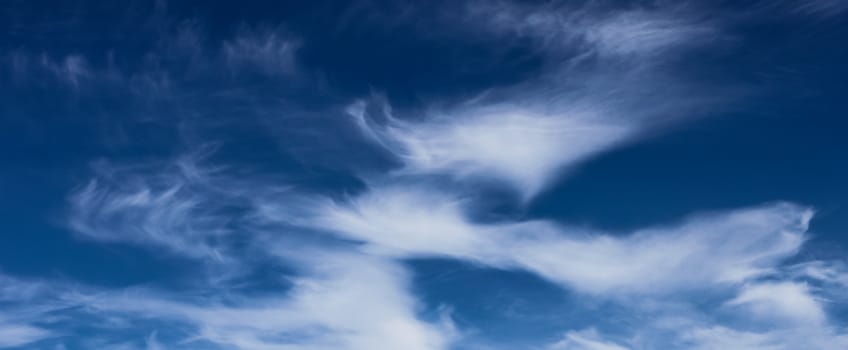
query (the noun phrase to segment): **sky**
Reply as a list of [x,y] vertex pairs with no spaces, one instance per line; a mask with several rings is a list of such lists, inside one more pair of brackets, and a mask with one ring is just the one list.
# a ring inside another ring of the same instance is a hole
[[0,349],[10,349],[487,350],[848,350],[848,114],[848,2],[841,0],[711,1],[358,0],[352,1],[7,1],[0,2]]

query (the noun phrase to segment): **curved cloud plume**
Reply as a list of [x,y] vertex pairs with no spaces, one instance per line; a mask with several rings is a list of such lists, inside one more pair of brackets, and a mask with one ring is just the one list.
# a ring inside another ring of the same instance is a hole
[[496,267],[522,268],[568,287],[592,293],[661,293],[683,289],[693,289],[739,283],[751,278],[769,273],[784,259],[793,255],[801,248],[812,213],[811,209],[787,203],[779,203],[692,217],[677,225],[646,229],[620,235],[562,226],[545,221],[478,223],[469,218],[460,199],[428,189],[389,186],[374,189],[348,201],[317,201],[312,214],[299,220],[285,217],[285,213],[268,209],[264,214],[276,219],[333,231],[344,237],[366,243],[370,251],[393,256],[439,256],[463,259]]

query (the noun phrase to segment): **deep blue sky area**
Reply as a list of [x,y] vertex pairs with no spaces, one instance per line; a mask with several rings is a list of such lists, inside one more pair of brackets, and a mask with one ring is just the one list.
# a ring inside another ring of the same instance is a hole
[[848,44],[848,4],[843,0],[751,1],[295,1],[10,1],[0,5],[0,349],[392,349],[431,350],[848,349],[848,137]]

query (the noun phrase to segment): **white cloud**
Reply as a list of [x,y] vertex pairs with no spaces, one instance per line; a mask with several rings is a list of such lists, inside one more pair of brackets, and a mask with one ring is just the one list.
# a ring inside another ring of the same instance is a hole
[[529,200],[569,168],[598,154],[680,121],[697,117],[709,105],[728,100],[723,93],[700,93],[696,82],[682,80],[670,74],[664,59],[698,43],[703,44],[718,36],[714,24],[695,20],[673,10],[640,10],[611,12],[589,6],[573,9],[547,5],[530,7],[501,2],[471,4],[469,22],[490,30],[499,38],[531,38],[540,48],[541,56],[550,61],[545,64],[539,77],[512,85],[495,88],[459,104],[422,112],[408,118],[395,118],[387,102],[370,110],[365,101],[355,101],[347,110],[366,137],[387,150],[404,164],[399,174],[439,174],[479,183],[479,179],[493,179],[503,181],[519,192],[523,200]]
[[834,16],[842,14],[844,11],[848,10],[848,1],[840,0],[799,0],[793,2],[796,7],[796,11],[813,15],[828,16]]
[[[474,225],[466,221],[463,214],[460,200],[443,195],[436,191],[410,190],[395,187],[376,192],[369,192],[347,203],[338,203],[330,201],[317,202],[320,206],[316,217],[307,217],[301,224],[314,226],[335,231],[353,239],[369,243],[374,250],[393,255],[436,255],[459,256],[467,255],[490,244],[485,237],[481,236]],[[267,215],[278,215],[274,212],[266,212]]]
[[52,336],[52,333],[44,329],[24,324],[12,324],[4,323],[2,319],[0,319],[0,348],[15,347],[21,346]]
[[[714,295],[678,293],[670,297],[655,298],[643,296],[628,299],[619,305],[624,311],[605,315],[601,318],[614,320],[616,340],[600,336],[593,330],[567,333],[578,337],[564,337],[561,342],[573,346],[582,345],[580,339],[594,345],[621,346],[634,349],[754,350],[785,350],[808,349],[836,350],[845,348],[848,343],[848,331],[828,322],[804,322],[800,319],[788,322],[753,315],[750,307],[713,307],[710,299],[717,297],[724,300],[724,296]],[[770,316],[786,317],[779,311]]]
[[738,350],[789,350],[806,349],[839,350],[848,346],[848,333],[835,331],[828,327],[816,326],[804,326],[797,328],[790,328],[774,329],[766,331],[752,331],[740,330],[718,325],[692,328],[682,332],[681,337],[682,343],[679,348],[698,350],[713,350],[717,349]]
[[797,278],[805,278],[824,283],[825,285],[837,288],[844,288],[848,287],[848,266],[842,261],[833,261],[815,260],[794,265],[788,268],[790,275]]
[[32,301],[40,302],[43,295],[50,292],[50,286],[42,282],[23,280],[0,273],[0,348],[23,346],[47,338],[54,337],[56,333],[48,329],[35,325],[34,322],[39,321],[46,312],[57,309],[63,306],[53,301],[39,305],[31,305]]
[[83,82],[97,78],[103,73],[93,69],[87,58],[79,54],[57,55],[52,55],[45,53],[39,54],[21,50],[13,50],[0,56],[0,60],[8,69],[14,82],[21,83],[27,82],[41,84],[45,83],[45,77],[49,81],[55,81],[73,89],[78,89]]
[[196,168],[192,160],[181,160],[170,166],[154,166],[150,169],[139,167],[120,168],[105,164],[99,164],[97,177],[69,197],[70,206],[69,224],[72,229],[85,237],[99,240],[159,245],[176,252],[194,257],[204,257],[223,260],[222,250],[227,248],[220,243],[229,232],[226,225],[233,218],[221,212],[222,205],[212,203],[216,198],[221,199],[228,196],[208,187],[212,170]]
[[70,55],[66,56],[59,62],[55,62],[45,54],[41,54],[40,63],[43,68],[53,73],[58,80],[68,83],[75,88],[79,87],[81,80],[91,77],[93,74],[85,58],[79,55]]
[[250,30],[244,29],[237,36],[223,44],[223,56],[230,69],[235,70],[246,68],[252,68],[268,74],[283,74],[292,73],[295,68],[295,54],[300,45],[298,41],[293,39],[279,30]]
[[710,39],[720,36],[717,24],[701,19],[683,5],[658,7],[636,6],[626,10],[606,8],[598,3],[554,3],[526,5],[513,2],[471,2],[467,9],[477,28],[490,31],[499,36],[533,39],[542,51],[560,58],[564,54],[573,58],[584,59],[590,56],[601,59],[626,58],[641,63],[650,63],[644,59],[658,59],[657,54],[673,53],[681,48],[707,44]]
[[107,312],[121,312],[143,317],[184,321],[195,326],[199,333],[188,341],[203,340],[240,349],[336,349],[367,350],[382,348],[420,350],[446,349],[452,337],[452,327],[447,323],[428,323],[417,316],[418,306],[408,291],[406,272],[399,266],[388,261],[364,256],[337,252],[304,254],[300,258],[309,272],[306,277],[296,279],[294,288],[287,296],[265,300],[246,300],[235,305],[176,301],[164,296],[137,294],[98,296],[85,301],[88,306]]
[[668,13],[662,13],[643,11],[631,11],[614,15],[586,26],[585,40],[590,43],[598,55],[607,56],[613,55],[629,57],[636,55],[643,55],[663,53],[668,50],[672,50],[698,42],[702,45],[717,35],[714,28],[704,23],[698,23],[684,17]]
[[564,167],[575,163],[608,148],[630,134],[632,127],[626,123],[609,120],[589,110],[577,109],[544,115],[518,106],[500,105],[468,110],[458,110],[451,114],[419,122],[406,122],[391,118],[385,127],[378,127],[363,121],[362,112],[356,115],[359,124],[372,139],[375,139],[405,163],[402,173],[447,174],[463,179],[468,177],[502,179],[519,189],[525,196],[531,196],[539,191]]
[[651,293],[719,286],[737,283],[762,274],[777,266],[781,260],[794,255],[802,245],[809,220],[812,214],[809,209],[783,203],[779,203],[703,216],[695,216],[676,226],[639,230],[623,237],[606,235],[544,237],[516,240],[507,245],[518,263],[526,268],[548,278],[589,292],[626,292]]
[[622,236],[571,227],[564,227],[543,221],[480,223],[470,220],[462,200],[430,188],[420,188],[398,185],[373,188],[359,197],[343,202],[316,201],[311,214],[298,213],[298,220],[287,216],[292,214],[269,206],[263,214],[276,219],[333,231],[344,237],[366,243],[370,251],[394,256],[442,256],[473,261],[496,267],[521,268],[568,287],[592,293],[645,293],[649,294],[736,284],[770,272],[784,259],[795,254],[804,242],[804,234],[813,212],[806,208],[786,203],[778,203],[706,215],[694,216],[677,225],[639,230]]
[[157,334],[156,332],[152,332],[147,338],[145,342],[146,350],[162,350],[164,349],[163,345],[161,345],[157,339]]
[[685,338],[690,344],[694,350],[713,350],[717,349],[736,350],[781,350],[786,348],[767,334],[739,331],[720,326],[713,326],[713,327],[693,329],[686,334]]
[[564,336],[562,340],[550,345],[545,349],[549,350],[625,350],[629,349],[612,342],[606,341],[599,336],[596,330],[592,329],[582,331],[577,332],[573,331],[567,332]]
[[[234,349],[288,349],[309,350],[336,349],[369,350],[382,347],[417,350],[447,350],[457,334],[448,315],[420,316],[422,309],[410,291],[408,271],[402,266],[392,261],[344,251],[299,250],[278,252],[299,269],[299,276],[291,279],[293,286],[290,290],[270,290],[260,296],[225,293],[208,287],[201,294],[162,291],[145,288],[98,288],[70,285],[55,281],[41,281],[38,293],[8,293],[0,298],[0,347],[15,347],[38,341],[59,338],[85,329],[98,332],[99,336],[82,339],[87,346],[94,348],[156,349],[186,346],[204,348],[212,344]],[[26,287],[33,282],[1,275],[5,285]],[[175,340],[172,332],[164,342],[155,329],[168,329],[184,336]]]
[[788,322],[793,324],[814,325],[822,325],[826,323],[826,317],[822,307],[805,284],[790,282],[778,282],[768,283],[764,282],[745,286],[739,295],[726,304],[730,306],[739,306],[749,310],[753,316],[765,321]]
[[32,298],[44,292],[47,287],[42,283],[34,281],[23,281],[0,273],[0,302],[20,300]]

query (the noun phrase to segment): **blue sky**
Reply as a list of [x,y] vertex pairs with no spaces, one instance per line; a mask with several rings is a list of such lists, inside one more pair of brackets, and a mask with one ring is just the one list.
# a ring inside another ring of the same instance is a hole
[[848,3],[838,0],[722,2],[610,1],[245,1],[237,3],[198,1],[35,1],[0,3],[0,349],[28,349],[537,350],[708,349],[780,350],[848,348],[848,201],[848,147],[845,93],[848,86]]

